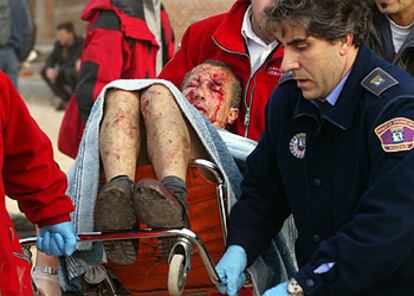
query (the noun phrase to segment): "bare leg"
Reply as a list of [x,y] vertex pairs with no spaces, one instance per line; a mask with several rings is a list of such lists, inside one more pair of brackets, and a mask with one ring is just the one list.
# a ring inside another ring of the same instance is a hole
[[[139,205],[137,209],[138,216],[150,227],[163,228],[190,228],[187,209],[187,188],[185,183],[189,161],[193,157],[202,155],[202,147],[192,128],[188,124],[184,118],[170,91],[161,85],[154,85],[144,92],[141,99],[141,110],[146,130],[148,156],[155,170],[158,180],[149,179],[143,180],[137,184],[137,193],[135,197],[135,204]],[[160,253],[166,260],[170,250],[176,239],[172,238],[159,239]]]
[[115,90],[108,93],[105,102],[105,113],[100,132],[100,151],[105,173],[106,180],[110,180],[114,177],[120,175],[126,175],[132,180],[134,180],[136,169],[137,156],[139,153],[140,140],[139,117],[139,95],[135,93],[121,90]]
[[[101,189],[98,194],[94,211],[94,222],[95,230],[102,231],[131,230],[136,226],[137,222],[132,198],[133,192],[133,181],[135,176],[137,159],[139,151],[140,139],[139,120],[139,95],[129,92],[118,90],[114,90],[107,95],[105,103],[105,113],[100,132],[100,152],[107,182]],[[133,264],[135,261],[138,245],[136,241],[122,241],[118,242],[104,242],[105,251],[109,259],[113,262],[121,264]]]
[[152,86],[142,94],[141,105],[141,109],[146,129],[148,153],[149,158],[154,167],[154,169],[159,180],[171,175],[176,176],[185,181],[187,169],[190,156],[190,136],[188,128],[179,108],[168,89],[160,85]]

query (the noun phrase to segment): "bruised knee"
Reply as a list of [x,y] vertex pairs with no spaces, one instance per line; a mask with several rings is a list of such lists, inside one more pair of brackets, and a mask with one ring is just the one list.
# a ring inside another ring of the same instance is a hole
[[102,124],[102,128],[106,128],[113,127],[117,126],[124,129],[128,132],[134,132],[136,133],[138,129],[139,113],[138,104],[139,106],[139,95],[136,93],[117,89],[113,89],[107,93],[105,98],[104,119]]
[[175,101],[171,93],[168,88],[163,85],[155,84],[150,87],[142,93],[141,102],[140,108],[144,117],[160,116],[166,111],[170,110],[170,108],[176,107]]
[[120,109],[125,110],[132,110],[136,112],[139,100],[139,94],[134,92],[117,89],[109,89],[105,97],[105,111],[118,110]]

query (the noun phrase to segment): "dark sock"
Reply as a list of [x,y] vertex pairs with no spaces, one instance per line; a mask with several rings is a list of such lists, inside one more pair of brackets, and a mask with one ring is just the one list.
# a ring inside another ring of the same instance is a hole
[[133,183],[131,179],[126,175],[118,175],[114,177],[109,181],[119,180],[117,179],[121,180],[125,180],[129,183]]
[[[188,204],[187,197],[188,195],[186,183],[181,178],[174,176],[168,176],[161,180],[164,187],[174,195],[181,203],[187,210],[188,208]],[[167,261],[168,261],[169,254],[177,239],[176,236],[172,238],[165,238],[159,239],[159,244],[161,256]],[[189,229],[190,225],[186,217],[185,219],[188,224],[185,226]]]
[[188,195],[186,183],[180,178],[176,176],[168,176],[161,180],[161,182],[164,187],[168,189],[186,208],[188,208],[187,195]]

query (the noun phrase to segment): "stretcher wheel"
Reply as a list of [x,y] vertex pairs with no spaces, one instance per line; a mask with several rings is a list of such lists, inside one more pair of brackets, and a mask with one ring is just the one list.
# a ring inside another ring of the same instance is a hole
[[187,277],[187,273],[185,269],[185,256],[181,254],[174,254],[171,259],[169,264],[168,279],[168,290],[170,295],[175,296],[180,296],[183,292]]

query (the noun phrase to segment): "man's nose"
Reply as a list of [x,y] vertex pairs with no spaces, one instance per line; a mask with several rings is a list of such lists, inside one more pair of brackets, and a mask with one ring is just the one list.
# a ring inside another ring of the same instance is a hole
[[197,100],[205,101],[204,100],[206,99],[208,91],[207,87],[203,86],[202,86],[198,88],[195,95]]
[[292,51],[285,48],[284,55],[281,66],[281,70],[286,73],[291,71],[296,70],[300,67],[300,64],[298,55],[292,52]]

